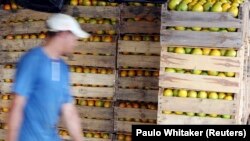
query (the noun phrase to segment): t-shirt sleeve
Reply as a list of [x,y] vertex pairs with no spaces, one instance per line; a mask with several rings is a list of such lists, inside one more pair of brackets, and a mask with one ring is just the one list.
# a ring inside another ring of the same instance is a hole
[[64,98],[63,103],[72,103],[73,98],[70,90],[70,86],[69,83],[70,85],[69,78],[69,74],[68,65],[67,67],[65,63],[65,69],[64,70],[66,71],[64,71],[66,78],[66,84],[64,92]]
[[12,86],[12,91],[16,94],[28,98],[32,92],[32,91],[34,87],[35,79],[37,75],[36,74],[38,61],[37,63],[37,58],[34,53],[33,55],[31,52],[28,52],[28,53],[22,56],[17,65],[17,69],[15,75],[14,82],[15,80],[13,87]]

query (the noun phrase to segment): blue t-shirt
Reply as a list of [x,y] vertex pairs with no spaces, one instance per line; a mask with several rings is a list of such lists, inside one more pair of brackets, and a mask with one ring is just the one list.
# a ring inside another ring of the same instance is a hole
[[21,125],[20,132],[18,137],[18,141],[59,141],[60,139],[57,133],[57,123],[59,119],[62,106],[64,103],[68,103],[72,101],[72,97],[69,91],[69,78],[68,67],[62,59],[54,60],[48,57],[45,53],[42,47],[37,47],[32,49],[24,55],[21,58],[17,66],[17,71],[15,77],[15,82],[13,88],[13,92],[26,98],[27,102],[24,108],[23,120]]

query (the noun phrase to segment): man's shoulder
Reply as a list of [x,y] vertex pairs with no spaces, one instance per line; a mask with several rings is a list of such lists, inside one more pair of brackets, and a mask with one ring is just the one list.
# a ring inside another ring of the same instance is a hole
[[37,61],[39,57],[41,54],[41,48],[39,47],[36,47],[32,48],[26,52],[26,53],[21,56],[20,61],[22,62],[23,61],[28,62]]

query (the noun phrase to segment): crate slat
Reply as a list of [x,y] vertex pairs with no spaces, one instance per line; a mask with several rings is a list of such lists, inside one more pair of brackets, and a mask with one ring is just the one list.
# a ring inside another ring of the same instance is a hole
[[81,97],[113,97],[114,95],[114,88],[102,87],[87,87],[78,86],[74,87],[71,87],[72,93],[74,96]]
[[71,76],[71,83],[82,84],[88,84],[99,85],[103,85],[114,86],[115,80],[115,75],[113,74],[98,74],[82,73],[72,73],[70,74]]
[[116,18],[118,19],[120,15],[119,8],[118,6],[67,6],[66,12],[64,13],[71,15],[73,15],[75,17],[83,17],[100,18]]
[[146,68],[159,68],[160,66],[160,61],[159,63],[160,57],[158,56],[153,56],[137,55],[122,55],[120,54],[117,61],[118,61],[117,64],[118,62],[118,67],[128,66],[131,67],[135,68],[139,67]]
[[144,18],[155,18],[160,16],[161,14],[161,7],[153,7],[137,6],[127,6],[123,5],[121,8],[121,14],[122,18],[137,18],[135,17]]
[[206,47],[210,46],[217,47],[233,47],[238,48],[242,46],[242,33],[240,32],[230,32],[232,33],[224,32],[206,32],[186,31],[182,31],[166,30],[162,30],[161,33],[162,34],[161,39],[161,44],[164,45],[179,45],[183,46],[187,45],[192,46],[202,46]]
[[115,107],[115,112],[116,118],[129,118],[144,119],[157,119],[157,110],[140,109],[130,108],[125,108]]
[[9,113],[0,112],[0,123],[6,123],[7,122],[8,114]]
[[118,51],[121,52],[128,52],[137,53],[154,54],[160,54],[161,48],[161,46],[159,42],[145,41],[129,41],[119,40],[118,43]]
[[[192,69],[203,70],[210,70],[225,72],[229,72],[227,71],[234,72],[239,72],[241,64],[240,57],[228,57],[218,56],[220,57],[214,56],[192,55],[188,54],[181,54],[165,52],[162,52],[161,55],[160,63],[161,67],[178,68],[185,69],[189,69],[194,70]],[[206,65],[203,64],[206,63]]]
[[114,68],[115,66],[115,56],[105,56],[89,55],[76,55],[76,54],[71,57],[67,58],[65,58],[66,62],[70,65],[77,65],[84,66],[101,67],[105,67]]
[[27,9],[20,9],[16,12],[2,12],[2,11],[0,12],[1,22],[5,21],[6,22],[23,20],[27,20],[31,19],[36,20],[45,20],[52,14],[50,13],[35,11]]
[[169,125],[173,124],[186,125],[190,124],[203,125],[213,125],[215,124],[220,125],[224,125],[235,124],[234,120],[232,119],[213,118],[209,117],[194,117],[179,115],[167,115],[159,114],[158,119],[158,124],[161,125],[167,124]]
[[4,40],[0,40],[0,47],[1,45],[0,51],[4,51],[8,50],[6,51],[20,50],[18,51],[22,50],[26,50],[26,51],[32,48],[33,47],[37,46],[42,45],[43,41],[42,39],[23,39],[25,40],[19,39],[10,40],[6,39],[2,39]]
[[[98,138],[91,138],[83,137],[82,140],[87,141],[112,141],[112,139],[108,139]],[[65,141],[72,141],[70,136],[61,136],[61,138]]]
[[169,88],[175,88],[197,90],[209,91],[222,92],[235,93],[239,93],[239,84],[240,86],[239,78],[219,77],[215,76],[211,76],[195,75],[189,74],[171,73],[165,73],[161,75],[160,78],[159,86],[164,88],[168,87]]
[[118,79],[118,86],[123,87],[145,87],[154,88],[158,88],[158,78],[156,77],[121,77],[119,78]]
[[18,23],[4,24],[0,27],[0,33],[1,31],[2,35],[6,35],[15,33],[16,34],[33,33],[37,33],[43,31],[43,32],[47,31],[47,30],[46,26],[45,21],[34,21],[32,22],[22,22]]
[[217,114],[221,115],[224,114],[235,115],[236,109],[235,108],[236,103],[235,101],[219,100],[206,99],[194,98],[190,98],[172,97],[168,97],[160,96],[159,103],[160,103],[158,109],[159,107],[160,111],[164,110],[171,111],[180,111],[187,112],[200,113],[213,114]]
[[12,83],[10,83],[0,82],[0,92],[3,93],[11,93],[12,91]]
[[99,42],[78,42],[78,45],[75,47],[74,52],[77,52],[85,54],[85,53],[102,54],[109,54],[113,55],[117,52],[115,52],[116,47],[116,43]]
[[117,100],[121,100],[138,101],[153,102],[157,102],[158,100],[158,90],[151,90],[135,89],[126,89],[118,88],[116,92],[116,98]]
[[5,140],[3,139],[7,139],[5,138],[7,134],[7,130],[1,129],[0,130],[0,139]]
[[0,103],[0,107],[2,107],[6,108],[10,107],[10,106],[12,102],[12,100],[2,100],[1,98]]
[[152,123],[144,123],[136,122],[122,121],[115,121],[115,131],[122,132],[130,132],[131,134],[132,130],[132,125],[152,125]]
[[8,53],[4,52],[0,52],[0,64],[7,63],[16,63],[25,52],[13,52],[9,53],[8,51]]
[[84,106],[77,106],[77,109],[79,113],[80,117],[96,118],[109,119],[113,119],[113,109],[111,108],[96,107]]
[[82,122],[82,127],[86,130],[92,130],[101,131],[112,132],[113,130],[113,121],[111,120],[105,120],[89,119],[83,119]]
[[129,33],[139,33],[152,34],[156,33],[154,34],[159,34],[160,32],[160,22],[155,22],[151,21],[153,22],[147,21],[138,21],[130,22],[122,21],[120,29],[120,33],[122,34]]
[[240,19],[234,18],[230,13],[224,12],[220,13],[212,12],[197,12],[185,11],[187,12],[182,11],[181,14],[177,11],[172,11],[164,10],[162,16],[162,26],[175,26],[194,27],[215,27],[238,28],[242,28],[242,20]]

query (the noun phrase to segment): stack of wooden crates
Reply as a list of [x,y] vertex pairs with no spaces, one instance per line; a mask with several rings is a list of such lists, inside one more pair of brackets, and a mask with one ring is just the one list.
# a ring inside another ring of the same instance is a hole
[[[113,120],[114,116],[113,111],[115,89],[116,61],[117,35],[119,35],[118,27],[120,15],[118,6],[68,6],[65,12],[66,13],[77,18],[83,29],[92,34],[91,38],[81,40],[72,55],[65,57],[64,60],[69,64],[71,78],[70,78],[72,93],[80,115],[82,119],[83,134],[83,138],[97,140],[104,140],[108,141],[112,140],[113,128]],[[1,93],[1,104],[0,121],[2,129],[0,129],[0,139],[4,139],[4,135],[6,134],[6,117],[11,97],[11,87],[14,80],[12,80],[15,72],[15,66],[21,55],[33,47],[38,45],[42,45],[42,41],[46,36],[46,30],[45,21],[50,14],[49,13],[37,12],[25,9],[19,9],[16,13],[2,11],[1,36],[4,37],[0,40],[1,72],[1,83],[0,87]],[[59,124],[60,128],[59,133],[63,138],[68,139],[68,134],[63,124]]]
[[114,110],[115,116],[114,128],[116,135],[115,140],[123,141],[127,141],[131,140],[132,124],[156,124],[157,114],[157,106],[158,82],[160,47],[159,37],[160,25],[160,16],[159,18],[161,7],[159,6],[142,4],[138,3],[132,3],[124,4],[126,3],[120,5],[121,14],[120,27],[120,36],[118,41],[117,62],[117,68],[118,76],[117,74],[116,98],[116,102]]
[[[162,8],[161,35],[161,44],[162,46],[160,64],[160,79],[159,86],[160,86],[158,102],[158,124],[245,124],[248,116],[248,103],[249,99],[246,90],[247,85],[245,68],[247,65],[246,60],[248,56],[248,41],[246,40],[247,34],[248,18],[248,3],[243,3],[239,9],[239,15],[237,18],[229,13],[203,12],[195,12],[169,11],[167,4],[164,4]],[[231,29],[237,28],[237,31],[231,32],[212,32],[207,29],[215,30],[218,28]],[[203,31],[198,31],[190,30],[193,27],[200,27],[207,28]],[[190,26],[189,30],[175,30],[176,29],[183,29]]]

